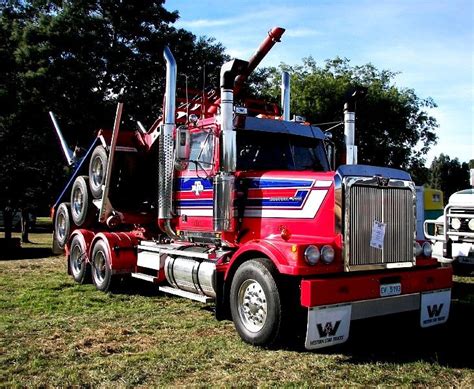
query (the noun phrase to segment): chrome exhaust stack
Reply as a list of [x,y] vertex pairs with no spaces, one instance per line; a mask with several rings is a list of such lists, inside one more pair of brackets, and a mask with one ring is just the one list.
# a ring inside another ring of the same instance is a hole
[[357,147],[355,144],[355,109],[352,104],[346,102],[344,105],[344,135],[346,151],[346,164],[350,165],[357,164]]
[[236,134],[233,127],[233,110],[234,88],[236,76],[240,74],[248,67],[248,62],[235,59],[224,64],[221,69],[221,75],[220,79],[221,87],[221,103],[220,107],[221,111],[221,171],[214,177],[214,190],[213,227],[216,232],[233,230],[233,196],[237,156]]
[[346,164],[349,165],[357,164],[358,154],[357,147],[355,144],[355,118],[356,102],[367,94],[367,88],[363,87],[356,87],[351,89],[347,95],[347,99],[344,105],[344,134],[346,153]]
[[171,227],[170,222],[172,215],[173,179],[174,171],[174,154],[173,133],[176,126],[175,122],[176,104],[176,90],[177,68],[175,59],[169,48],[165,47],[163,52],[166,63],[166,80],[165,97],[163,113],[163,127],[160,134],[159,145],[159,169],[158,205],[159,203],[158,215],[160,227],[169,237],[175,239],[178,237]]
[[283,120],[288,121],[290,121],[290,76],[288,72],[284,71],[282,73],[281,96],[281,100],[282,116]]

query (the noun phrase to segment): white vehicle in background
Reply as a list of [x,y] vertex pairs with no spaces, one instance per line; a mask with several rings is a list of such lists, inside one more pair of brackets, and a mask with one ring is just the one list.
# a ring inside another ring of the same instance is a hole
[[[433,241],[433,257],[437,257],[440,262],[452,262],[455,271],[462,273],[474,273],[474,188],[459,191],[451,195],[448,203],[444,210],[444,214],[435,220],[426,220],[424,223],[424,233],[427,238]],[[474,185],[474,169],[471,169],[471,185]],[[434,235],[429,233],[430,226],[434,226]]]

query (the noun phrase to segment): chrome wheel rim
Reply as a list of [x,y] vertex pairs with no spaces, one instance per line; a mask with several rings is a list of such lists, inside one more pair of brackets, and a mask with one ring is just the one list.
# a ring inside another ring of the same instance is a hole
[[240,287],[238,293],[238,311],[241,321],[249,332],[258,332],[263,328],[267,319],[267,299],[261,285],[256,280],[250,279],[243,282]]
[[94,273],[96,281],[98,284],[102,284],[104,281],[106,274],[106,258],[105,254],[102,250],[98,250],[95,254],[94,259]]
[[57,224],[57,235],[59,240],[61,241],[65,238],[66,232],[66,219],[64,213],[60,212],[58,215]]
[[95,158],[92,162],[92,182],[95,187],[99,187],[102,184],[104,176],[104,171],[102,162],[100,158]]
[[71,208],[73,212],[74,210],[75,215],[79,215],[83,208],[84,200],[84,196],[80,188],[76,188],[73,193],[72,206]]
[[83,266],[84,258],[84,254],[79,244],[74,244],[74,245],[71,250],[70,256],[71,260],[71,270],[75,276],[79,275],[81,272]]

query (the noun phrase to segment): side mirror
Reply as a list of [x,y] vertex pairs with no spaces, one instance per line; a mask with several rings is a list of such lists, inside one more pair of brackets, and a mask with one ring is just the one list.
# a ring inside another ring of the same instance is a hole
[[181,126],[176,129],[175,148],[175,168],[178,170],[183,170],[187,167],[190,154],[190,134],[189,130],[187,126]]
[[325,144],[326,148],[326,151],[330,167],[330,168],[333,172],[336,168],[336,148],[334,143],[330,139],[326,138]]

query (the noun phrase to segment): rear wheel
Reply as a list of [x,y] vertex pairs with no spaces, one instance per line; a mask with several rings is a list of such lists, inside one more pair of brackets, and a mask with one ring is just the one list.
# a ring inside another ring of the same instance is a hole
[[90,270],[89,265],[87,262],[87,249],[84,240],[77,235],[73,239],[70,246],[69,261],[69,268],[72,276],[76,282],[81,284],[85,283],[89,281],[90,275]]
[[71,215],[74,222],[78,226],[86,227],[93,223],[94,216],[94,212],[92,204],[92,200],[90,192],[88,185],[88,176],[78,176],[74,182],[71,192]]
[[107,153],[104,147],[100,145],[95,148],[92,154],[89,166],[89,180],[90,190],[93,198],[98,199],[102,197],[103,189],[102,187],[105,181],[105,176],[107,167],[107,163],[108,159]]
[[277,273],[268,259],[263,258],[248,261],[242,264],[237,270],[232,281],[230,293],[230,305],[233,322],[238,333],[245,342],[255,345],[268,346],[276,342],[279,338],[281,334],[282,324],[282,305],[279,291],[275,280]]
[[54,220],[53,243],[53,250],[54,254],[61,254],[64,249],[69,238],[71,229],[70,203],[61,203],[58,207],[56,211]]
[[95,244],[93,248],[91,257],[92,279],[94,284],[98,290],[104,291],[108,291],[111,289],[113,282],[110,253],[109,248],[107,244],[103,239],[98,239]]

